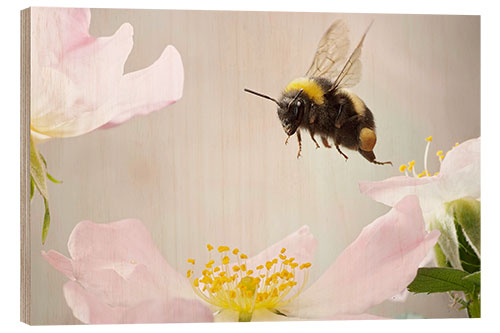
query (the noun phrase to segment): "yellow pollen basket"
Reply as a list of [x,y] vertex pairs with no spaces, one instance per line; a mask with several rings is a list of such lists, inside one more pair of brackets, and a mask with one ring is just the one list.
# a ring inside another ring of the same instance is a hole
[[312,79],[303,77],[292,80],[286,87],[284,91],[286,93],[292,91],[297,91],[302,89],[305,94],[317,104],[320,105],[324,104],[324,95],[325,93],[322,88],[317,82]]
[[[424,170],[417,174],[414,167],[415,165],[415,160],[408,162],[408,164],[404,164],[400,166],[399,171],[409,177],[408,171],[412,172],[413,177],[418,178],[436,176],[440,173],[436,171],[433,175],[428,171],[427,164],[427,158],[429,151],[430,145],[434,137],[430,136],[424,139],[427,142],[424,154]],[[445,155],[442,150],[436,151],[436,156],[441,164],[446,155],[449,151]],[[458,141],[450,150],[459,145]]]
[[[240,321],[250,321],[254,311],[261,309],[273,310],[288,303],[297,297],[302,291],[307,282],[311,263],[297,263],[294,258],[288,258],[285,253],[287,249],[283,248],[276,257],[255,267],[247,267],[247,256],[236,249],[231,250],[228,246],[221,246],[217,248],[220,258],[218,265],[212,268],[216,264],[212,256],[213,247],[208,244],[209,260],[204,266],[201,276],[195,277],[194,269],[189,269],[186,274],[196,295],[206,302],[222,309],[232,310],[238,312]],[[296,278],[299,273],[303,277],[300,287]],[[194,267],[195,262],[193,258],[186,261]]]

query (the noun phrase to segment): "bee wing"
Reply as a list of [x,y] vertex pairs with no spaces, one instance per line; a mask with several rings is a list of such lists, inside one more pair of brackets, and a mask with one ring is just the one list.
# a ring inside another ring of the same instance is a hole
[[342,70],[335,80],[330,92],[341,87],[344,88],[351,87],[360,82],[361,76],[362,65],[360,59],[361,52],[363,43],[367,33],[371,26],[373,22],[368,26],[360,41],[345,64]]
[[306,74],[307,77],[328,77],[333,78],[340,74],[340,66],[345,60],[347,56],[350,44],[349,38],[348,37],[349,31],[344,21],[336,19],[322,37],[319,43],[312,63]]

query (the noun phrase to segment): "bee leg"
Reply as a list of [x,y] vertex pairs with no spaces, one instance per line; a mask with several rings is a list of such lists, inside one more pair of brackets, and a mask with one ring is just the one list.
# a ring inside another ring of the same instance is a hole
[[296,133],[297,135],[297,137],[299,149],[297,155],[297,160],[301,155],[302,145],[301,141],[302,141],[300,132],[298,129]]
[[314,132],[313,130],[309,130],[310,135],[312,140],[315,144],[316,145],[316,149],[320,148],[320,146],[316,140],[315,140],[314,136]]
[[322,136],[321,137],[322,142],[324,146],[324,147],[329,148],[331,148],[331,146],[328,141],[326,137]]
[[336,148],[340,154],[344,157],[346,161],[348,160],[348,156],[342,152],[339,145],[337,144],[335,144]]
[[365,151],[361,149],[358,149],[359,153],[364,157],[370,162],[379,165],[383,165],[388,164],[392,165],[392,162],[390,161],[381,162],[377,161],[375,155],[373,151]]
[[290,137],[290,136],[289,134],[285,141],[285,145],[289,144],[288,143],[288,141]]

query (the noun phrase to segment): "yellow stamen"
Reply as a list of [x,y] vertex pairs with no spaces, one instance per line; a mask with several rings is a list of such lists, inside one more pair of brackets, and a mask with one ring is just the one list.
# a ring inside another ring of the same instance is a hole
[[[237,249],[231,250],[223,245],[217,248],[220,253],[231,251],[234,255],[239,255],[238,263],[230,264],[229,257],[223,254],[220,258],[220,265],[211,258],[205,265],[206,269],[202,271],[201,276],[193,279],[193,270],[188,270],[186,276],[190,279],[194,292],[205,301],[221,309],[230,309],[238,312],[246,318],[251,318],[251,314],[257,309],[275,309],[286,304],[297,297],[303,289],[308,279],[310,263],[296,263],[294,258],[289,258],[285,255],[286,249],[282,249],[276,258],[271,259],[264,264],[260,264],[255,267],[257,273],[252,269],[248,269],[246,261],[242,262],[239,260],[249,258]],[[302,276],[300,286],[296,281],[298,273]],[[190,259],[188,263],[194,263],[194,259]],[[260,272],[266,267],[267,272]],[[296,270],[299,265],[301,270]],[[207,246],[208,251],[212,250]]]
[[214,249],[212,245],[208,244],[207,243],[207,247],[208,251],[212,251]]
[[193,264],[194,265],[195,264],[195,260],[193,259],[187,259],[187,262]]
[[229,251],[229,247],[225,246],[219,246],[218,248],[218,252],[220,253],[224,252]]
[[404,164],[400,166],[399,171],[403,173],[404,172],[406,171],[407,167],[407,165],[404,165]]
[[425,139],[425,140],[429,142],[430,142],[434,139],[432,138],[434,137],[430,136]]

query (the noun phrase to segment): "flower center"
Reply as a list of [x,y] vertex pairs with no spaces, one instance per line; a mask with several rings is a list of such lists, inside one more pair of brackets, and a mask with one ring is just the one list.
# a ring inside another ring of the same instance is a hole
[[[276,258],[253,267],[247,267],[247,256],[236,248],[232,250],[226,246],[219,246],[217,250],[220,257],[220,262],[218,266],[212,257],[215,248],[208,243],[209,261],[205,264],[205,268],[199,277],[194,278],[194,268],[187,271],[187,277],[190,281],[194,291],[201,299],[221,309],[230,309],[238,312],[240,321],[250,321],[254,311],[260,309],[268,309],[275,312],[276,307],[284,305],[297,297],[303,289],[307,281],[311,263],[297,263],[293,257],[288,258],[285,254],[286,248],[282,249]],[[296,277],[299,273],[303,279],[299,286]],[[195,259],[187,259],[188,263],[195,265]]]
[[[427,167],[428,155],[430,147],[433,138],[434,137],[430,136],[425,139],[427,142],[424,154],[424,170],[417,174],[415,170],[415,159],[407,163],[409,164],[404,164],[400,166],[399,170],[407,176],[409,176],[409,172],[411,172],[413,177],[417,178],[428,177],[432,176]],[[440,164],[446,155],[449,151],[444,155],[442,150],[436,151],[436,155],[439,160]],[[432,175],[435,176],[439,174],[439,172],[436,172]],[[455,147],[459,145],[458,141],[455,145]],[[454,148],[453,146],[450,150]]]

